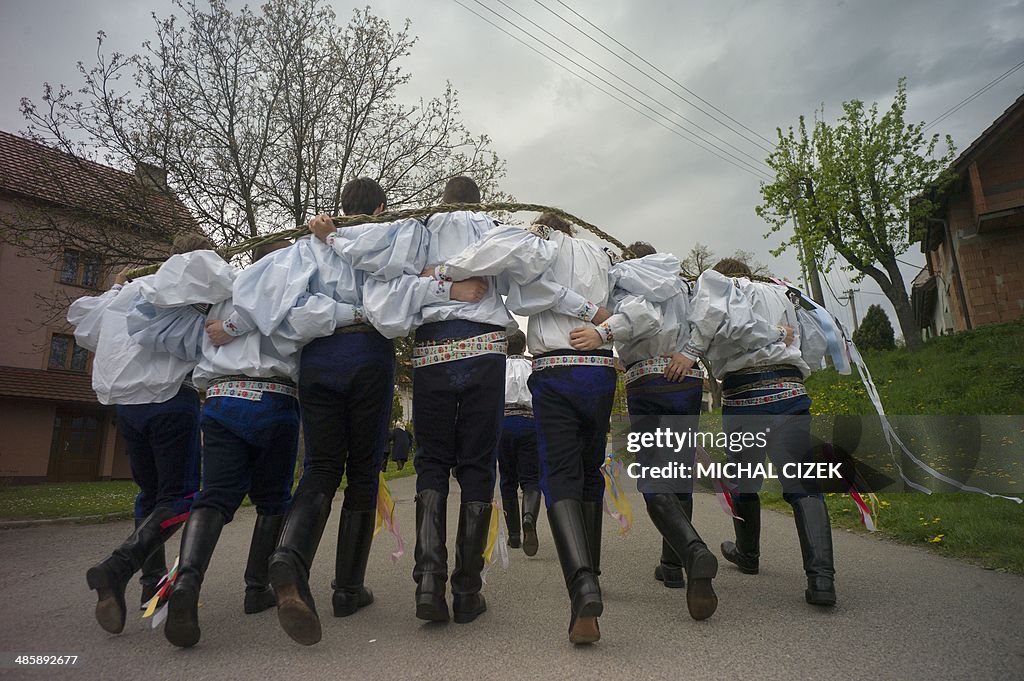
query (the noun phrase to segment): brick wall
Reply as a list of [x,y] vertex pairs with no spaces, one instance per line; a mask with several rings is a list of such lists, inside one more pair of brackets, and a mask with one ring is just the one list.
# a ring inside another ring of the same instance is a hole
[[1012,229],[990,234],[983,234],[959,243],[958,258],[973,326],[1012,321],[1024,315],[1024,229]]

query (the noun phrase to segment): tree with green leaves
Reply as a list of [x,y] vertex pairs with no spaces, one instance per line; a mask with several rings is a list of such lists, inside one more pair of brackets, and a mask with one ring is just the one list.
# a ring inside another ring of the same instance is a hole
[[893,328],[888,317],[880,305],[871,305],[868,309],[858,328],[853,334],[853,341],[860,349],[879,350],[895,350],[895,341]]
[[852,281],[860,282],[866,275],[875,281],[894,306],[908,349],[917,349],[921,343],[898,259],[910,246],[910,226],[930,214],[935,208],[929,188],[942,189],[955,179],[949,167],[956,154],[951,137],[925,136],[923,123],[905,122],[907,102],[905,79],[900,79],[891,107],[881,114],[877,102],[868,107],[859,99],[843,103],[843,116],[834,124],[826,123],[817,113],[811,131],[802,115],[796,129],[778,130],[778,144],[766,161],[775,170],[776,180],[761,186],[763,202],[755,211],[771,225],[771,232],[778,232],[795,217],[795,234],[773,253],[777,255],[790,246],[802,246],[802,257],[813,258],[822,271],[829,272],[839,256],[846,262],[839,268],[853,272]]

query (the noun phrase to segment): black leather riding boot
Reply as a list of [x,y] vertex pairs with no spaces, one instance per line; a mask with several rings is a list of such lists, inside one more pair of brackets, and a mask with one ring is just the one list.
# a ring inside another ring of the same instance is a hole
[[[676,555],[667,541],[663,539],[661,556],[659,564],[655,569],[654,577],[657,581],[661,581],[666,588],[685,588],[685,580],[683,567],[681,559]],[[693,504],[691,496],[687,495],[686,498],[680,498],[680,503],[687,518],[692,520],[692,510]]]
[[569,641],[575,644],[595,643],[601,637],[597,619],[604,612],[599,582],[593,567],[590,547],[581,502],[571,499],[563,499],[552,505],[547,512],[555,545],[571,601],[571,617],[569,627]]
[[539,490],[535,489],[523,490],[522,509],[523,551],[528,556],[535,556],[539,547],[537,532],[537,525],[539,518],[541,495]]
[[175,582],[170,593],[164,634],[168,641],[179,647],[192,647],[200,640],[201,634],[198,618],[199,596],[202,582],[225,521],[220,511],[210,508],[203,508],[192,511],[183,531],[179,556],[179,565]]
[[518,496],[503,497],[502,502],[506,525],[508,532],[508,541],[507,543],[510,548],[521,548],[521,521]]
[[743,499],[732,496],[733,504],[736,516],[733,521],[736,538],[735,543],[730,541],[722,542],[721,549],[723,556],[730,562],[736,565],[744,574],[757,574],[759,570],[760,520],[760,502],[758,497]]
[[445,594],[448,575],[447,568],[446,528],[447,496],[435,490],[424,490],[416,495],[416,535],[415,562],[413,576],[417,584],[416,593],[416,617],[427,621],[444,622],[450,620]]
[[140,570],[147,559],[159,547],[178,529],[180,523],[169,523],[178,515],[172,508],[158,507],[148,516],[137,523],[134,531],[110,556],[88,570],[86,575],[88,587],[97,592],[98,599],[95,610],[96,621],[109,633],[122,633],[126,616],[125,589],[133,574]]
[[807,583],[805,598],[810,605],[834,606],[836,602],[834,559],[829,515],[824,499],[820,497],[802,497],[792,502],[797,530],[800,543]]
[[303,645],[312,645],[320,641],[322,636],[321,625],[309,587],[309,572],[324,530],[331,507],[331,498],[322,493],[300,495],[294,499],[284,522],[277,548],[271,556],[269,564],[269,579],[277,600],[279,623],[288,635],[295,641]]
[[582,502],[581,506],[591,560],[591,564],[595,575],[601,575],[601,554],[603,513],[603,504],[599,502]]
[[717,574],[718,564],[716,559],[693,527],[677,497],[673,494],[654,494],[646,497],[647,510],[653,522],[674,554],[681,557],[686,568],[687,584],[687,604],[691,617],[696,620],[708,619],[717,609],[718,600],[713,588],[712,581]]
[[369,553],[371,548],[376,517],[376,509],[354,511],[343,508],[340,515],[335,572],[335,578],[332,584],[333,593],[332,600],[333,613],[335,617],[346,617],[352,615],[359,609],[373,603],[374,598],[372,592],[364,584]]
[[458,623],[470,623],[486,610],[486,600],[480,592],[482,585],[481,575],[484,565],[484,551],[486,547],[492,509],[492,504],[481,502],[461,503],[457,537],[455,567],[451,576],[451,585],[453,597],[452,609],[454,621]]
[[252,536],[244,577],[245,583],[244,612],[249,615],[262,612],[276,605],[276,599],[273,591],[269,584],[268,567],[270,556],[277,545],[285,515],[272,515],[257,514]]
[[[156,594],[159,583],[167,573],[164,545],[160,544],[146,559],[142,564],[139,582],[142,588],[140,603],[140,609],[145,610],[148,603]],[[136,518],[135,523],[136,529],[141,525],[144,519]]]

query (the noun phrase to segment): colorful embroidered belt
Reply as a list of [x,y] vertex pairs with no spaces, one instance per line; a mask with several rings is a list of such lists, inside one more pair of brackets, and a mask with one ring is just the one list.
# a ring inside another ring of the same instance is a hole
[[511,416],[521,416],[531,418],[533,418],[533,413],[532,408],[517,404],[515,405],[505,404],[504,414],[506,417]]
[[215,379],[207,389],[206,398],[226,396],[255,401],[260,401],[264,392],[278,393],[297,398],[298,392],[295,386],[278,380],[269,379],[265,380],[249,378],[245,378],[241,380],[225,380]]
[[413,350],[412,364],[414,368],[464,359],[487,354],[507,354],[507,337],[504,331],[498,331],[475,336],[470,338],[440,341],[421,341],[416,343]]
[[610,356],[600,355],[549,355],[547,356],[534,358],[532,367],[533,371],[537,371],[553,367],[574,366],[605,366],[614,368],[615,364],[614,358]]
[[[665,369],[669,366],[671,359],[663,357],[658,357],[640,361],[634,364],[626,371],[625,380],[627,384],[649,375],[664,374]],[[691,368],[686,372],[685,376],[701,379],[705,378],[704,370],[698,368]]]
[[808,393],[803,383],[793,382],[778,382],[780,383],[758,384],[754,386],[744,386],[731,394],[740,394],[756,390],[774,390],[779,391],[768,395],[746,398],[723,398],[722,405],[731,407],[754,406],[766,404],[802,396]]

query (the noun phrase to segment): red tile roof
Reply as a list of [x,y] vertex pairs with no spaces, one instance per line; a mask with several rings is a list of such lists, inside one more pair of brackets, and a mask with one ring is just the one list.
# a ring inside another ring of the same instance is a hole
[[0,397],[10,397],[26,399],[36,399],[97,404],[96,395],[92,389],[90,376],[86,374],[0,366]]
[[958,172],[963,172],[971,159],[986,148],[996,135],[1006,124],[1015,122],[1024,111],[1024,93],[1016,100],[982,132],[957,158],[951,166]]
[[10,133],[0,130],[0,190],[25,197],[127,223],[166,234],[195,228],[195,220],[172,193],[144,188],[134,174],[89,161]]

